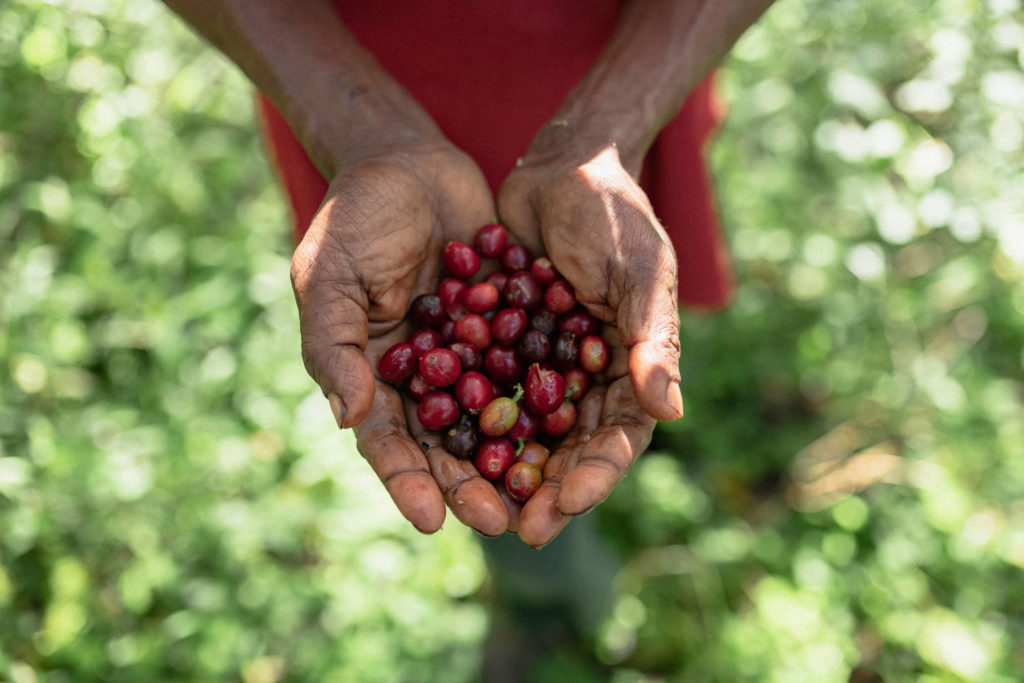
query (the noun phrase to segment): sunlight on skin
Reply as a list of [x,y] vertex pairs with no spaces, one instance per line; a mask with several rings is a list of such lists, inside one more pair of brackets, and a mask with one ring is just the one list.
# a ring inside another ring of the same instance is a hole
[[[608,242],[612,250],[613,258],[608,258],[609,263],[627,264],[627,268],[650,268],[649,264],[630,264],[630,249],[636,237],[627,234],[622,228],[626,225],[637,225],[624,215],[625,209],[650,219],[648,225],[654,229],[644,232],[645,238],[653,232],[668,252],[672,254],[673,248],[671,241],[654,216],[653,209],[643,191],[634,183],[623,182],[624,172],[616,146],[610,145],[601,150],[578,170],[579,176],[602,202],[605,218],[603,222],[609,230]],[[658,282],[653,271],[646,282],[632,283],[628,285],[615,275],[625,275],[612,270],[610,286],[607,292],[608,302],[582,301],[594,314],[605,320],[617,319],[620,329],[634,331],[630,338],[624,338],[623,343],[630,351],[630,374],[635,389],[643,396],[642,388],[664,383],[664,370],[659,364],[667,352],[678,355],[678,348],[667,349],[657,340],[676,339],[675,329],[663,330],[649,328],[651,323],[663,325],[669,322],[644,305],[650,301],[648,296],[637,296],[631,300],[642,305],[620,308],[621,298],[629,295],[628,287],[656,287]],[[674,375],[670,378],[664,400],[669,409],[667,415],[658,415],[662,419],[672,419],[683,416],[682,398],[679,392],[679,378]],[[656,340],[653,344],[633,339]],[[676,300],[674,288],[671,293],[672,301]],[[623,320],[622,313],[630,317]]]

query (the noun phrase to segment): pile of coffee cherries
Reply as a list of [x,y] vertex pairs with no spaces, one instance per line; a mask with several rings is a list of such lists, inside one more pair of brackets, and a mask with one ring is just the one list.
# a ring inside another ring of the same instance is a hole
[[[600,335],[602,323],[578,304],[573,289],[546,256],[534,258],[526,247],[510,243],[505,227],[494,222],[479,229],[472,244],[452,241],[444,247],[443,262],[448,275],[433,293],[420,295],[412,301],[407,315],[414,329],[408,339],[389,348],[379,360],[378,374],[417,402],[417,417],[425,428],[441,433],[442,447],[456,457],[470,459],[483,477],[505,487],[512,500],[524,503],[539,487],[551,447],[572,428],[577,418],[576,404],[587,391],[594,376],[604,372],[610,360],[610,347]],[[482,259],[495,259],[497,268],[485,277],[480,276]]]

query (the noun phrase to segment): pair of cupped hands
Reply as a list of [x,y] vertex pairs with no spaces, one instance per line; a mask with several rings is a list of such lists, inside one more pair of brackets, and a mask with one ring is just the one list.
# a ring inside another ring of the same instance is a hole
[[[648,445],[656,421],[680,418],[677,268],[673,247],[637,180],[639,168],[625,168],[614,144],[579,154],[527,152],[494,196],[475,161],[442,137],[355,155],[335,170],[324,201],[293,258],[292,281],[300,316],[302,354],[306,369],[323,390],[340,428],[354,427],[358,448],[381,480],[400,512],[420,531],[431,534],[442,526],[448,506],[459,520],[487,537],[515,531],[526,544],[539,548],[551,541],[575,515],[583,514],[605,499]],[[435,290],[444,273],[440,254],[449,240],[471,243],[478,228],[497,219],[535,256],[546,254],[574,288],[578,301],[605,323],[605,336],[614,348],[606,382],[592,387],[579,405],[578,423],[551,454],[540,490],[522,507],[499,494],[495,486],[478,474],[471,461],[457,459],[442,448],[439,435],[425,430],[416,418],[415,404],[375,376],[380,354],[412,332],[405,316],[412,298]]]

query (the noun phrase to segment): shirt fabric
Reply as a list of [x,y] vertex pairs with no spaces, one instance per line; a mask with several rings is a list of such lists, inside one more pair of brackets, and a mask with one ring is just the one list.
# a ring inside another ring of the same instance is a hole
[[[335,2],[339,17],[362,45],[431,113],[445,135],[477,162],[495,193],[539,129],[552,117],[571,88],[582,78],[614,30],[619,14],[619,0],[521,0],[517,3],[498,0],[406,0],[402,2]],[[640,181],[675,247],[679,268],[679,301],[688,308],[715,309],[727,303],[733,291],[733,277],[719,225],[705,153],[706,145],[723,114],[710,78],[695,89],[677,116],[662,130],[647,156]],[[293,209],[296,238],[301,238],[324,197],[328,184],[306,155],[284,119],[265,98],[260,97],[259,108],[270,152]]]

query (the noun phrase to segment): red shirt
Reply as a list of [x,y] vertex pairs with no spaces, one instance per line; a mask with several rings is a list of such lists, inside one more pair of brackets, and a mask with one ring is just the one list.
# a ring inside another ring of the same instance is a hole
[[[478,163],[495,193],[541,126],[551,118],[570,89],[581,79],[615,28],[619,9],[618,0],[521,0],[517,3],[498,0],[405,0],[401,2],[335,2],[340,17],[350,31],[430,113],[448,138]],[[679,114],[665,127],[649,152],[641,181],[676,248],[679,267],[679,300],[686,306],[711,309],[726,304],[734,288],[727,255],[720,233],[704,148],[720,117],[710,80],[697,87]],[[324,197],[328,184],[312,164],[284,120],[265,99],[261,98],[261,113],[274,160],[294,210],[296,237],[301,237]]]

